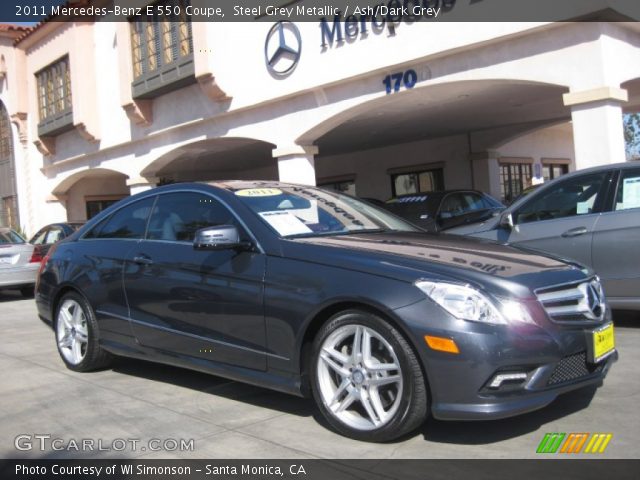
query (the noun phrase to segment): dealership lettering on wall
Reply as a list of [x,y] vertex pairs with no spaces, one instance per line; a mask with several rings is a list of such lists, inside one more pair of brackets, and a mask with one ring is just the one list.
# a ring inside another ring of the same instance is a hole
[[320,18],[321,36],[321,46],[327,48],[337,43],[341,44],[346,40],[353,40],[360,36],[365,38],[368,33],[379,34],[386,30],[391,35],[395,35],[395,27],[402,22],[411,23],[424,19],[436,19],[441,12],[447,12],[454,8],[456,0],[391,0],[386,4],[382,3],[374,6],[356,7],[351,10],[349,6],[345,7],[345,11],[337,14],[330,20],[325,17]]

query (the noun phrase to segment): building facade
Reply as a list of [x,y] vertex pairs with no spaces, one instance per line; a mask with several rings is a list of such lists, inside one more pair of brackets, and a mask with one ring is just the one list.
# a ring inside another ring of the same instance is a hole
[[476,23],[422,22],[352,28],[319,17],[318,22],[194,22],[183,16],[122,21],[44,22],[29,30],[6,26],[0,28],[0,129],[0,190],[4,202],[2,222],[23,227],[30,234],[48,222],[85,220],[119,199],[166,182],[227,179],[272,179],[330,187],[382,201],[394,195],[435,189],[476,188],[508,200],[530,185],[575,169],[625,160],[622,115],[640,104],[640,25],[636,23]]

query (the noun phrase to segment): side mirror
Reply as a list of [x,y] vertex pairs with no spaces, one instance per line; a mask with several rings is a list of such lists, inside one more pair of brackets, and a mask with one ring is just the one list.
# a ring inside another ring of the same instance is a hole
[[219,226],[202,228],[196,231],[193,243],[194,250],[213,250],[232,249],[236,248],[247,247],[249,243],[240,241],[240,236],[237,227],[232,225],[223,225]]
[[508,229],[506,230],[511,230],[514,228],[514,224],[513,217],[511,213],[503,213],[500,218],[499,224],[501,228]]

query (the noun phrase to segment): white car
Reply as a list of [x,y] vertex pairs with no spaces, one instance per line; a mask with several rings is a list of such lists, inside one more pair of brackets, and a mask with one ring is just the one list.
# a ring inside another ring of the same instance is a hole
[[19,289],[23,296],[28,297],[33,295],[35,280],[42,258],[39,250],[29,243],[13,230],[4,227],[0,227],[0,289]]

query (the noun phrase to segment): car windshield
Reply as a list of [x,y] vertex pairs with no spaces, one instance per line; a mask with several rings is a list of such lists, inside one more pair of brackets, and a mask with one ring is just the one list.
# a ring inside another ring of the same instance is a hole
[[0,244],[18,244],[25,243],[25,241],[22,237],[12,230],[7,230],[9,231],[0,232]]
[[254,188],[235,190],[234,194],[247,205],[265,222],[282,237],[290,238],[357,233],[392,231],[416,232],[421,230],[384,210],[349,196],[312,187],[296,186],[277,187],[279,188]]

